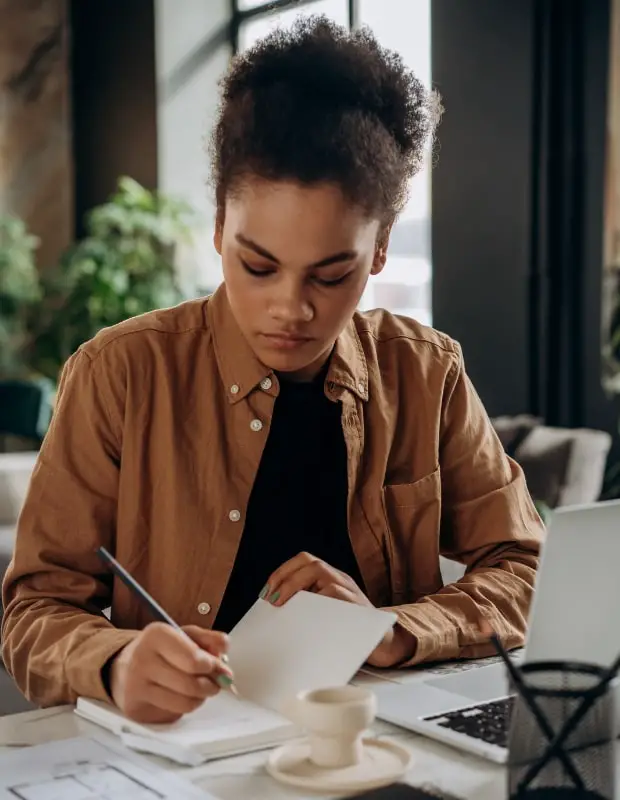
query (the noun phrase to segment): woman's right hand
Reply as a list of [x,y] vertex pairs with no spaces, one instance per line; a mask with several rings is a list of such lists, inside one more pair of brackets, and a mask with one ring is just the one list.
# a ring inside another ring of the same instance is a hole
[[227,650],[227,638],[225,634],[193,626],[183,628],[185,635],[167,624],[156,622],[145,627],[136,638],[122,649],[113,660],[110,667],[110,689],[113,701],[127,717],[141,723],[171,723],[200,706],[205,699],[217,693],[221,687],[232,684],[232,673],[222,659]]

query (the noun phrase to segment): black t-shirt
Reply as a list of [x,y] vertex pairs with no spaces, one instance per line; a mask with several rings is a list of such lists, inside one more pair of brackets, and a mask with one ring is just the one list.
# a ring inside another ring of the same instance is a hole
[[271,573],[285,562],[302,551],[308,552],[349,575],[363,589],[362,579],[349,539],[347,517],[347,453],[340,418],[342,404],[329,400],[323,392],[323,372],[314,382],[304,383],[280,380],[280,391],[275,403],[269,434],[248,504],[244,529],[236,560],[214,625],[215,629],[229,632],[254,603]]

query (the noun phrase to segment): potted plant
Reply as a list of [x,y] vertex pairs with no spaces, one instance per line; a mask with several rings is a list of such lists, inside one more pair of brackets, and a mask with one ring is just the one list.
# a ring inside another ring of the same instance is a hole
[[43,299],[31,317],[32,340],[29,355],[30,364],[40,373],[55,381],[64,362],[82,343],[91,338],[101,329],[147,311],[172,305],[183,299],[175,265],[175,247],[191,236],[194,215],[190,207],[183,202],[146,189],[132,179],[124,177],[119,180],[117,191],[107,203],[92,210],[86,220],[87,235],[67,251],[56,268],[45,272],[42,277]]
[[37,440],[41,438],[47,428],[51,412],[52,384],[31,370],[26,357],[29,338],[28,321],[31,310],[36,306],[41,296],[41,288],[34,256],[38,243],[37,238],[29,234],[23,221],[11,216],[1,216],[0,221],[0,436],[3,442],[6,436],[14,436]]

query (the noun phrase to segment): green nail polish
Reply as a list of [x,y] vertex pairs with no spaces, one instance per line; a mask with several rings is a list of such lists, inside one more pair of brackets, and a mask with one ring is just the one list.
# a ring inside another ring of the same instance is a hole
[[217,684],[223,689],[228,689],[233,683],[233,679],[229,676],[225,674],[219,674],[216,680]]
[[276,591],[270,596],[269,601],[272,605],[273,604],[278,600],[280,596],[280,592]]
[[265,599],[265,598],[269,592],[269,586],[270,585],[266,584],[261,591],[259,595],[260,600],[261,599]]

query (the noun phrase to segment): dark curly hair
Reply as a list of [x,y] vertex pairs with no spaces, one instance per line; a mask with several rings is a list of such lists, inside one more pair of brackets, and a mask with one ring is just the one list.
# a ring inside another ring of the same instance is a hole
[[222,81],[221,103],[210,144],[213,183],[220,220],[226,198],[237,190],[248,177],[257,176],[269,180],[288,180],[310,185],[326,181],[339,185],[346,198],[388,225],[404,206],[409,180],[422,166],[426,141],[432,136],[441,111],[436,93],[427,90],[406,66],[399,55],[382,47],[368,28],[350,32],[319,15],[307,18],[298,18],[290,30],[277,30],[234,59]]

